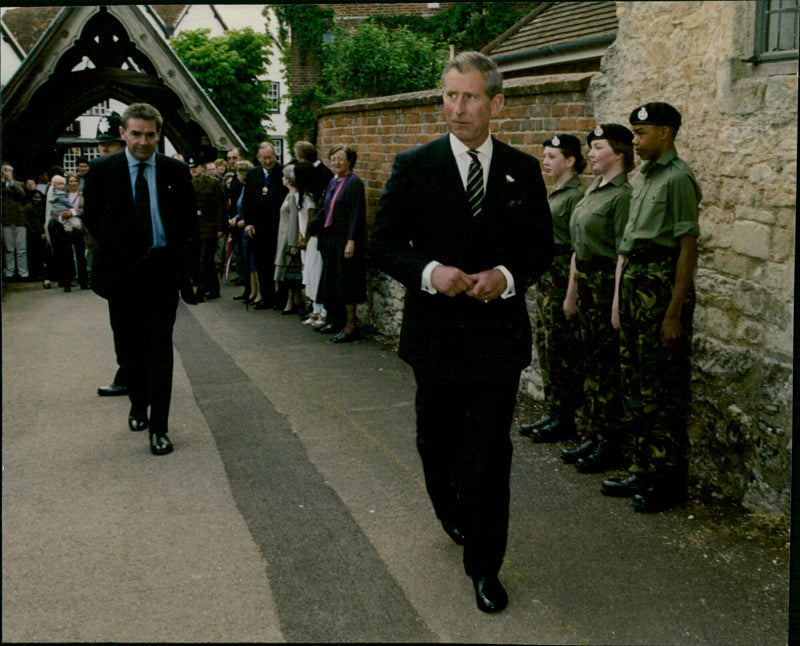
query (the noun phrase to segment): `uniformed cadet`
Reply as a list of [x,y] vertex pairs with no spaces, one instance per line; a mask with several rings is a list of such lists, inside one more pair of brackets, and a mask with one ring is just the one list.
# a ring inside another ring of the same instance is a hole
[[570,273],[572,250],[570,238],[570,220],[574,207],[583,197],[584,189],[579,176],[586,166],[579,138],[568,134],[557,134],[544,142],[542,165],[545,173],[553,178],[555,185],[548,199],[553,221],[553,233],[556,252],[551,268],[541,276],[536,285],[536,297],[538,310],[536,334],[536,344],[548,412],[543,418],[532,424],[521,424],[520,432],[538,443],[561,441],[575,436],[575,412],[584,400],[583,383],[582,352],[578,319],[566,319],[563,309]]
[[627,175],[633,168],[633,134],[624,126],[617,124],[602,124],[588,135],[587,142],[590,147],[588,158],[596,178],[574,210],[570,227],[573,250],[570,281],[564,304],[564,311],[568,319],[577,315],[580,326],[584,361],[584,385],[587,407],[588,441],[578,449],[562,451],[562,459],[575,464],[579,471],[586,473],[602,472],[619,465],[629,430],[621,415],[618,331],[611,325],[615,294],[615,270],[620,242],[627,221],[631,190]]
[[663,510],[684,502],[687,496],[687,457],[688,441],[686,427],[690,396],[689,382],[692,321],[695,299],[692,281],[697,259],[698,209],[702,194],[691,168],[677,156],[674,140],[681,123],[681,114],[667,103],[648,103],[633,110],[630,116],[636,152],[644,162],[634,180],[630,214],[619,251],[618,272],[620,276],[619,317],[621,340],[623,403],[626,413],[636,424],[635,453],[630,476],[624,479],[604,481],[602,490],[605,495],[633,497],[634,509],[645,512]]
[[197,205],[197,226],[192,235],[194,250],[193,258],[197,261],[196,278],[196,300],[202,302],[220,297],[220,285],[214,259],[217,241],[227,229],[226,211],[227,207],[223,185],[217,178],[208,176],[204,171],[204,165],[196,155],[188,160],[192,176],[192,183],[195,193]]

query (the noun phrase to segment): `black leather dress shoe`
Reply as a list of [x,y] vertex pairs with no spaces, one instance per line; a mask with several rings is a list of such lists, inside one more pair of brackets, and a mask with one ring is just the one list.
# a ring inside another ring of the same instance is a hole
[[506,608],[508,601],[508,597],[506,592],[496,575],[491,576],[481,576],[473,577],[473,581],[476,597],[477,607],[482,611],[488,613],[494,613],[499,612]]
[[113,383],[106,386],[99,387],[97,390],[97,394],[100,396],[124,396],[128,395],[128,388],[125,386],[121,386]]
[[220,298],[220,293],[207,293],[205,296],[206,300],[214,300]]
[[166,435],[162,435],[150,434],[150,450],[153,455],[165,455],[172,452],[173,448],[172,444]]
[[459,545],[464,545],[465,541],[465,537],[463,533],[456,525],[449,521],[443,520],[441,522],[444,530],[453,541],[454,542]]
[[597,441],[593,439],[590,439],[579,447],[575,449],[565,449],[561,451],[561,458],[565,463],[574,464],[580,459],[589,455],[594,451],[597,446]]
[[531,431],[529,437],[535,443],[552,443],[572,439],[576,434],[576,428],[574,422],[562,417],[556,417],[549,423]]
[[633,509],[638,512],[647,513],[663,511],[684,503],[688,497],[686,482],[671,478],[664,478],[656,480],[649,486],[633,496]]
[[647,480],[645,474],[639,472],[635,472],[623,479],[613,479],[605,480],[601,487],[601,493],[607,496],[614,497],[629,498],[634,496],[646,487]]
[[530,424],[520,424],[520,434],[529,437],[531,436],[531,432],[552,422],[556,418],[556,413],[551,412],[546,415],[535,422]]
[[269,304],[264,301],[259,301],[261,302],[256,303],[253,305],[253,309],[258,310],[265,310],[272,309],[272,308]]
[[329,340],[333,343],[337,343],[338,344],[351,342],[360,339],[360,334],[357,329],[350,333],[348,333],[343,330]]
[[607,442],[600,441],[594,451],[585,457],[578,459],[575,464],[578,471],[582,473],[600,473],[618,467],[620,462],[618,451],[610,447]]
[[248,301],[249,299],[249,293],[243,293],[243,294],[236,296],[233,297],[233,300],[242,301]]
[[146,430],[149,426],[149,421],[145,415],[143,416],[135,414],[132,412],[129,416],[128,421],[128,425],[130,430],[136,432]]
[[337,334],[342,330],[333,324],[329,323],[315,330],[321,334]]
[[205,302],[205,298],[201,293],[200,295],[199,293],[195,295],[195,299],[196,303],[203,303]]

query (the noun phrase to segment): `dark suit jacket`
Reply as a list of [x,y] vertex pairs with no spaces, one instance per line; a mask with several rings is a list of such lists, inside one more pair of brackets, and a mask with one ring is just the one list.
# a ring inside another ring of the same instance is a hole
[[[84,192],[84,221],[95,241],[92,272],[92,289],[106,299],[112,294],[125,294],[127,289],[137,283],[143,259],[147,252],[146,245],[142,244],[141,225],[136,216],[126,155],[124,151],[91,161]],[[159,209],[167,240],[166,252],[171,256],[175,271],[173,275],[163,277],[165,281],[174,279],[176,288],[185,288],[188,284],[185,261],[186,241],[197,221],[195,197],[188,165],[156,152],[156,175]]]
[[264,189],[263,168],[259,165],[248,171],[245,183],[245,192],[242,205],[245,225],[254,225],[256,229],[256,238],[264,238],[265,227],[270,237],[276,239],[280,212],[280,208],[288,191],[282,181],[282,166],[277,162],[270,172],[267,195],[262,194]]
[[[493,154],[481,213],[473,218],[447,135],[418,148],[399,154],[383,191],[371,239],[373,260],[378,267],[407,287],[399,356],[415,368],[440,376],[461,376],[514,375],[530,363],[532,346],[530,325],[525,300],[525,291],[550,266],[553,256],[552,222],[538,160],[494,139]],[[430,294],[420,289],[423,269],[432,259],[459,268],[469,274],[504,265],[514,276],[516,295],[504,300],[499,298],[487,304],[462,294],[453,298],[440,294]]]

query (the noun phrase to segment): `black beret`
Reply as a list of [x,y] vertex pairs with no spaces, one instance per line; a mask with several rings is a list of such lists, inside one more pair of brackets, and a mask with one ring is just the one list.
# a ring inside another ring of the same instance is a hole
[[200,155],[191,155],[186,161],[190,168],[193,168],[204,164],[200,159]]
[[555,135],[549,139],[543,142],[543,146],[561,149],[568,156],[576,157],[577,158],[581,156],[581,144],[579,139],[573,135],[561,133]]
[[610,140],[625,144],[632,145],[634,136],[632,132],[624,126],[617,124],[611,123],[598,125],[587,137],[587,144],[591,145],[592,141],[596,139],[603,139]]
[[676,108],[669,104],[661,102],[652,102],[640,106],[634,109],[630,115],[629,120],[632,125],[640,124],[672,127],[678,129],[681,124],[681,115]]

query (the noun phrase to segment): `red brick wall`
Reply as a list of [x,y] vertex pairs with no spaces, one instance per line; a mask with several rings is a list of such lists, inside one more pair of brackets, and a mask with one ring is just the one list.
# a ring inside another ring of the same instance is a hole
[[[349,143],[359,152],[356,171],[364,182],[367,193],[368,223],[373,221],[382,188],[389,175],[394,157],[397,153],[425,143],[446,133],[446,127],[441,111],[441,99],[438,91],[427,91],[374,99],[348,101],[323,108],[318,118],[317,146],[321,158],[327,162],[327,151],[332,144]],[[507,81],[505,85],[505,106],[497,119],[492,122],[492,131],[498,139],[540,158],[542,153],[542,142],[556,132],[573,133],[585,142],[585,134],[596,126],[585,92],[592,74],[573,74],[544,77],[529,77]]]

